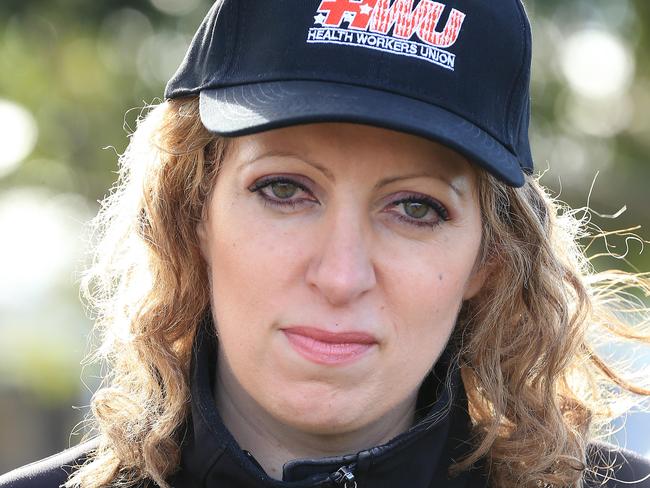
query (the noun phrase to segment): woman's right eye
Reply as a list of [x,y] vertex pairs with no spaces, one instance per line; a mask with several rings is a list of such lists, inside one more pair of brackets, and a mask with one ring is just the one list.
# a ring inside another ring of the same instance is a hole
[[314,200],[302,198],[291,198],[301,191],[305,193],[310,194],[309,190],[301,184],[285,177],[273,177],[259,180],[249,187],[249,191],[257,193],[262,198],[264,203],[279,207],[289,207],[293,208],[305,201],[315,202]]
[[283,199],[287,199],[293,197],[299,188],[295,184],[287,182],[275,182],[268,185],[268,188],[270,188],[274,196]]

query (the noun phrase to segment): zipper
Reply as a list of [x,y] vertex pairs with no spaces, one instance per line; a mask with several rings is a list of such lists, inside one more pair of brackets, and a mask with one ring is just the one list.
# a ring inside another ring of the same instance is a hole
[[358,488],[353,470],[356,464],[352,464],[348,466],[343,466],[330,476],[337,486],[341,486],[344,488]]

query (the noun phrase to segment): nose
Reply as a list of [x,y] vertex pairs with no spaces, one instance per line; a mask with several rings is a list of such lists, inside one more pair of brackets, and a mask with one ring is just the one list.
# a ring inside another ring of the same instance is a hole
[[329,215],[324,221],[319,236],[322,236],[311,259],[306,277],[308,284],[317,288],[330,304],[338,306],[350,303],[376,285],[376,278],[374,266],[370,255],[369,244],[370,236],[368,232],[364,232],[364,227],[360,218],[352,216],[352,212],[343,210]]

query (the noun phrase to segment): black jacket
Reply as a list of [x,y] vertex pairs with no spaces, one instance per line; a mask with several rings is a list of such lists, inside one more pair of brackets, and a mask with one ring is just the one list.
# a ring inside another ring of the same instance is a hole
[[[222,422],[213,400],[212,389],[216,363],[216,344],[207,327],[202,327],[197,337],[192,368],[192,407],[183,444],[181,469],[167,481],[175,488],[334,488],[338,487],[377,488],[399,487],[418,488],[485,488],[489,485],[482,464],[454,478],[448,477],[448,468],[453,461],[462,457],[470,447],[468,443],[470,422],[467,412],[467,404],[457,368],[451,368],[450,381],[439,381],[449,367],[444,356],[424,382],[418,400],[418,411],[425,413],[414,427],[385,444],[347,456],[308,460],[291,461],[284,466],[283,481],[270,479],[251,455],[240,448]],[[78,465],[96,444],[91,441],[46,459],[20,468],[0,477],[0,488],[56,488],[65,482],[73,466]],[[650,488],[650,462],[632,453],[605,445],[592,445],[589,453],[595,464],[602,464],[604,458],[613,470],[601,470],[587,482],[587,486]]]

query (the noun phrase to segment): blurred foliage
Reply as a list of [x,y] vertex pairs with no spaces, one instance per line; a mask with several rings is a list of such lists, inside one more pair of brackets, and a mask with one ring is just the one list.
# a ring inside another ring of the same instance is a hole
[[[184,32],[186,37],[178,36],[177,52],[185,49],[184,41],[191,35],[209,6],[208,1],[196,10],[196,15],[180,18],[168,18],[146,2],[121,1],[107,2],[67,1],[2,1],[0,7],[0,95],[24,105],[34,113],[41,133],[36,149],[17,171],[0,182],[0,188],[18,185],[45,185],[56,190],[79,192],[94,201],[103,195],[115,180],[116,156],[114,151],[100,149],[112,145],[120,153],[128,143],[123,129],[124,115],[127,110],[155,101],[162,93],[164,81],[151,73],[143,75],[143,71],[151,66],[151,50],[138,52],[143,43],[153,41],[154,27],[168,42],[173,33]],[[130,119],[132,125],[137,113],[133,112]],[[137,71],[138,63],[144,68]]]

